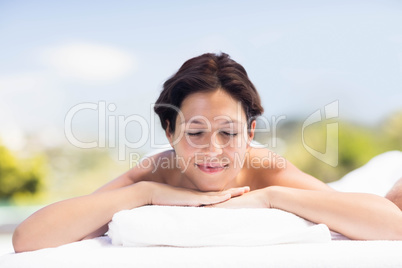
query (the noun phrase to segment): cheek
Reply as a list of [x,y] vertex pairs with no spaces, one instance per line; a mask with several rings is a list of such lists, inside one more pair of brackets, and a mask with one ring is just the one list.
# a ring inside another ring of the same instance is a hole
[[194,150],[193,146],[187,141],[185,137],[182,137],[182,138],[174,147],[176,154],[176,155],[184,158],[188,158],[192,156],[195,153]]
[[247,142],[244,138],[244,136],[238,135],[230,141],[229,146],[226,146],[227,151],[233,152],[236,153],[240,153],[240,154],[245,152],[247,148]]
[[242,139],[239,143],[234,146],[228,147],[225,149],[225,153],[230,159],[232,163],[232,167],[237,170],[240,169],[241,169],[242,163],[247,153],[247,145],[244,141],[244,139]]

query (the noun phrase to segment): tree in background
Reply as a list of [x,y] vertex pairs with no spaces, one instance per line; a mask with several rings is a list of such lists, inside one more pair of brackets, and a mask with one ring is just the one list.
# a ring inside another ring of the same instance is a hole
[[391,145],[392,146],[396,146],[397,149],[402,150],[402,110],[393,114],[388,118],[386,119],[382,125],[382,129],[383,129],[385,135],[389,137],[389,141]]
[[320,122],[312,124],[305,128],[304,137],[302,141],[302,130],[303,120],[283,120],[278,126],[275,136],[277,147],[273,147],[272,129],[267,133],[256,133],[256,140],[264,144],[268,144],[270,149],[284,156],[299,168],[305,172],[312,175],[325,182],[331,182],[339,179],[349,172],[364,165],[372,158],[387,151],[396,150],[402,150],[402,111],[393,114],[380,124],[375,126],[367,126],[355,123],[344,121],[334,120],[330,123],[338,122],[338,134],[330,138],[338,139],[338,165],[334,167],[316,158],[306,150],[305,145],[324,154],[326,149],[327,127],[327,122]]
[[40,156],[28,159],[19,159],[14,155],[4,146],[0,145],[0,200],[3,202],[11,202],[20,196],[33,196],[39,193],[44,188],[45,184],[44,180],[45,176],[45,169],[44,158]]
[[[349,172],[364,165],[375,156],[388,151],[397,150],[402,150],[402,113],[398,113],[391,116],[380,125],[374,126],[367,126],[345,121],[339,121],[338,131],[338,165],[333,167],[319,160],[310,154],[304,147],[301,141],[301,122],[295,125],[299,126],[292,128],[296,130],[288,140],[288,146],[284,155],[294,164],[306,172],[326,182],[336,181]],[[326,124],[322,123],[317,123],[306,128],[305,137],[305,141],[310,147],[314,148],[318,151],[325,152],[326,138]]]

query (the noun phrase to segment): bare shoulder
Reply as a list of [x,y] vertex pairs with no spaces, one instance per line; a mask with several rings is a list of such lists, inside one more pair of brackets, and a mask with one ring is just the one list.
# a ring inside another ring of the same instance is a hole
[[168,166],[172,166],[172,162],[174,158],[174,152],[171,150],[166,151],[149,156],[143,157],[134,167],[98,189],[94,192],[102,192],[128,186],[141,181],[153,181],[162,183],[166,183],[166,178],[174,177],[173,174],[173,170],[168,168],[164,169],[162,168]]
[[248,156],[244,164],[248,174],[252,176],[254,185],[258,188],[262,188],[270,186],[280,186],[313,190],[332,190],[331,188],[321,181],[308,174],[303,172],[285,158],[266,148],[258,148],[250,147]]
[[244,161],[242,172],[244,181],[243,183],[249,185],[253,191],[253,189],[258,189],[270,186],[275,185],[274,180],[276,176],[275,174],[279,173],[282,169],[286,168],[286,159],[282,157],[270,150],[266,148],[262,148],[250,147],[247,152]]
[[264,147],[260,148],[256,147],[250,147],[248,151],[248,155],[247,155],[245,164],[247,164],[249,168],[256,169],[262,169],[267,172],[277,172],[283,170],[287,164],[287,160],[283,157],[268,149]]
[[143,157],[129,172],[129,176],[133,182],[144,181],[152,181],[166,183],[166,178],[173,174],[170,174],[175,171],[174,159],[175,155],[174,150],[168,150],[152,155]]

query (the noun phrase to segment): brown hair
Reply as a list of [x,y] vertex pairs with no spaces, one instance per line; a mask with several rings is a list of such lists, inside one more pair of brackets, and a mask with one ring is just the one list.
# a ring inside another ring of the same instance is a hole
[[159,117],[164,131],[167,127],[167,120],[169,123],[169,131],[174,133],[177,114],[177,109],[172,109],[172,106],[179,109],[184,99],[190,94],[202,91],[212,91],[221,88],[236,100],[240,101],[247,117],[248,127],[250,128],[251,123],[255,118],[263,113],[263,109],[259,95],[256,89],[248,77],[246,70],[239,64],[231,59],[229,55],[224,53],[218,54],[207,53],[200,56],[192,58],[186,61],[177,72],[164,83],[162,91],[154,106],[154,110]]

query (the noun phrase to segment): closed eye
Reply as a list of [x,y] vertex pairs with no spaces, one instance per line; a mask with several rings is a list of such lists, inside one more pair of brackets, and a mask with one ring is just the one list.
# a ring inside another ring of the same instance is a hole
[[198,136],[202,134],[204,132],[187,132],[186,134],[190,136]]
[[223,131],[221,133],[226,136],[232,136],[233,137],[237,135],[239,133],[231,133]]

